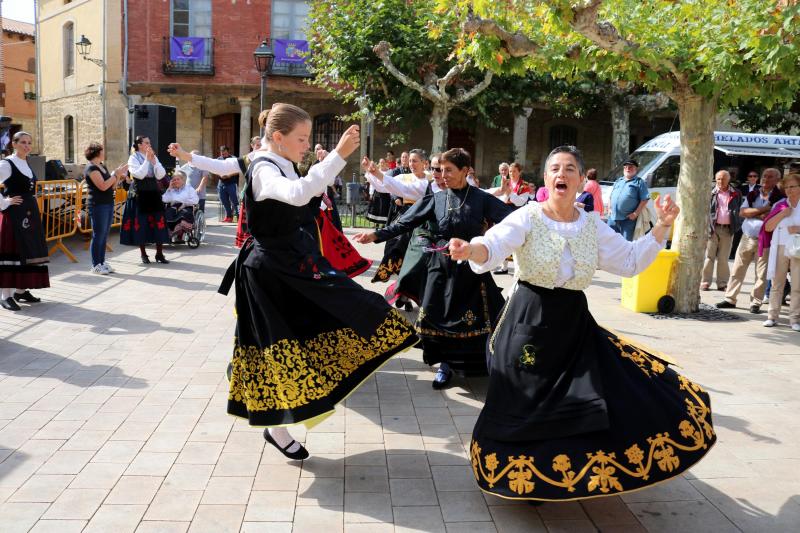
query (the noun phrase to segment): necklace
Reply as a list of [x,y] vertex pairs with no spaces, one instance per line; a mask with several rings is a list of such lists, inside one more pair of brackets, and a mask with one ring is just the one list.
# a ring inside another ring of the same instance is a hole
[[542,208],[550,213],[545,212],[545,215],[552,220],[558,222],[564,222],[569,223],[574,222],[580,217],[580,213],[577,210],[573,209],[569,217],[562,217],[558,216],[555,210],[546,203]]
[[470,190],[468,185],[467,192],[463,200],[459,206],[455,207],[450,207],[450,197],[456,195],[453,193],[451,194],[452,189],[447,189],[448,200],[447,205],[448,203],[448,211],[456,211],[461,209],[464,205],[468,197],[469,192]]

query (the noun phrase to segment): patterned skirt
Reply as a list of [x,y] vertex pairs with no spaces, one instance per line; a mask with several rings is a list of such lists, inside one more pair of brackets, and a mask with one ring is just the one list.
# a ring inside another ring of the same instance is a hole
[[[424,283],[421,294],[420,311],[414,328],[422,340],[424,362],[430,365],[445,361],[453,368],[472,375],[486,375],[486,341],[494,328],[503,303],[502,293],[489,273],[476,275],[467,263],[459,264],[441,253],[429,253],[427,257],[426,271],[422,279]],[[443,246],[446,241],[439,241],[436,246]]]
[[[49,278],[47,247],[41,225],[39,211],[34,199],[30,196],[25,198],[24,204],[19,206],[11,206],[0,212],[0,288],[36,289],[50,287]],[[23,236],[24,240],[20,241],[16,235]],[[23,223],[22,219],[27,217],[28,221]]]
[[699,386],[674,371],[666,360],[598,326],[589,312],[584,292],[561,289],[546,289],[521,282],[504,309],[496,331],[489,343],[490,375],[486,402],[474,429],[470,452],[474,475],[481,490],[509,499],[561,501],[613,495],[641,489],[678,476],[700,460],[715,442],[708,394]]
[[348,240],[346,236],[336,227],[332,209],[321,211],[317,218],[320,233],[322,253],[334,269],[344,272],[348,277],[353,278],[368,270],[372,264],[372,260],[364,259]]
[[[125,203],[120,231],[120,244],[125,245],[131,245],[135,246],[156,243],[162,243],[170,241],[165,216],[164,204],[160,202],[160,193],[141,193],[137,196],[129,196]],[[158,201],[144,196],[153,194],[158,195]]]
[[[344,399],[394,355],[411,347],[418,341],[410,324],[379,295],[363,288],[331,265],[319,252],[315,237],[308,231],[309,246],[303,246],[299,239],[276,240],[271,242],[249,240],[244,244],[236,261],[229,270],[220,292],[226,293],[231,281],[235,279],[237,323],[227,413],[248,419],[252,426],[276,426],[315,421],[333,412],[336,404]],[[298,253],[298,248],[306,248],[306,253]]]
[[[384,255],[371,282],[388,282],[392,275],[399,274],[403,265],[405,254],[411,238],[410,233],[404,233],[386,241],[384,248]],[[410,208],[410,204],[401,206],[394,206],[390,213],[391,221],[396,220]]]

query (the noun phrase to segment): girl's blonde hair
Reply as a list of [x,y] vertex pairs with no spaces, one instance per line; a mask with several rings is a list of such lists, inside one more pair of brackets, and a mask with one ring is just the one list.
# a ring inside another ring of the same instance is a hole
[[311,117],[306,111],[299,107],[291,104],[283,103],[275,103],[269,111],[265,110],[260,113],[258,120],[259,124],[264,130],[266,139],[271,141],[273,133],[279,132],[285,135],[290,133],[297,125],[302,122],[311,121]]

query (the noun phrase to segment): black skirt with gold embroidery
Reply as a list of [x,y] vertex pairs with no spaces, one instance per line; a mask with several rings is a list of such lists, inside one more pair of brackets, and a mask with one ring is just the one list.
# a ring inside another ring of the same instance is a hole
[[[388,282],[392,275],[399,274],[402,268],[405,254],[410,241],[410,235],[405,233],[396,236],[385,242],[384,249],[384,255],[371,281],[374,282]],[[390,222],[393,222],[408,210],[410,205],[406,204],[401,206],[392,206],[389,212]]]
[[490,375],[486,402],[474,429],[470,453],[474,475],[481,489],[504,498],[557,501],[612,495],[641,489],[679,475],[700,460],[717,440],[712,425],[709,396],[702,388],[674,371],[663,359],[598,326],[589,312],[583,292],[563,289],[546,289],[521,282],[501,315],[496,332],[489,341]]
[[305,247],[299,238],[245,243],[227,278],[228,283],[235,276],[237,323],[227,413],[248,419],[251,425],[268,426],[291,424],[306,421],[329,412],[393,355],[413,345],[417,339],[410,324],[388,305],[380,295],[365,289],[331,266],[311,245]]
[[[467,263],[452,261],[449,256],[435,251],[426,256],[427,263],[419,315],[414,328],[422,341],[424,361],[430,365],[446,361],[451,367],[474,375],[486,373],[486,343],[488,336],[494,329],[503,301],[502,293],[489,273],[476,275]],[[442,248],[448,242],[440,239],[435,245]]]

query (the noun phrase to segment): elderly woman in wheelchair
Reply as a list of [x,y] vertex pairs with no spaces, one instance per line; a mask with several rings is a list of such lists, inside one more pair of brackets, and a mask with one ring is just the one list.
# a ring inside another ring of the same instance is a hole
[[170,180],[169,187],[161,197],[166,207],[166,221],[172,243],[184,242],[193,247],[198,246],[202,235],[198,235],[198,230],[197,218],[202,216],[198,209],[199,199],[196,190],[187,183],[187,175],[180,170],[176,170]]

